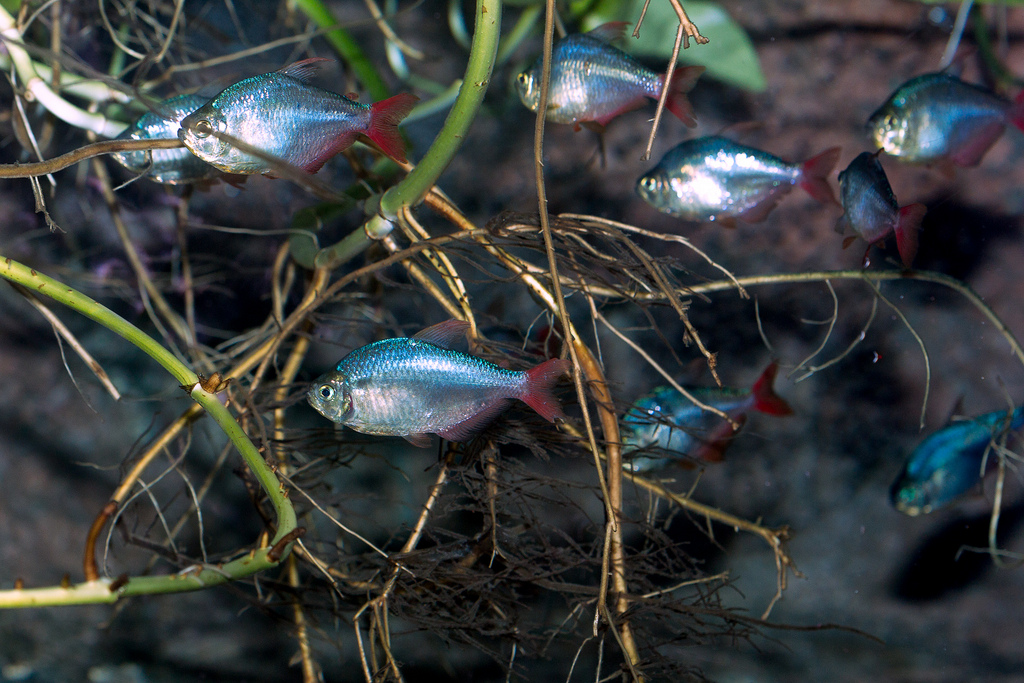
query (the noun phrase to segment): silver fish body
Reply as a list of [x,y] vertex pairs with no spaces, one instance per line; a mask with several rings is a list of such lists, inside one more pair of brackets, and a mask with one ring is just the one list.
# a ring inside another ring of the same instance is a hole
[[960,166],[975,166],[1002,133],[1008,122],[1024,129],[1024,98],[1012,103],[979,86],[967,83],[946,73],[930,73],[913,78],[902,85],[870,117],[867,124],[869,135],[873,142],[887,153],[910,162],[931,162],[947,159]]
[[990,447],[993,439],[998,439],[1001,430],[1018,430],[1024,426],[1024,407],[1017,407],[1008,418],[1007,411],[997,411],[966,420],[955,422],[929,435],[911,454],[890,492],[891,501],[898,510],[911,516],[929,513],[948,505],[977,485],[983,476],[983,461],[987,454],[990,463],[998,456]]
[[447,339],[429,333],[432,328],[426,328],[427,338],[392,338],[372,343],[354,350],[339,362],[334,370],[319,377],[308,389],[307,399],[311,406],[327,418],[366,434],[403,436],[417,445],[426,445],[426,434],[438,434],[452,441],[463,441],[483,427],[507,407],[512,399],[523,400],[549,420],[565,417],[549,388],[568,367],[565,360],[551,360],[527,371],[507,370],[480,358],[438,345]]
[[[587,33],[568,35],[553,45],[546,119],[555,123],[576,124],[593,121],[603,126],[620,114],[638,107],[649,99],[658,99],[665,76],[647,68],[624,52],[610,45],[608,41],[620,37],[625,24],[614,23],[605,25]],[[670,111],[691,127],[697,124],[685,93],[693,87],[704,68],[692,66],[676,68],[667,105]],[[540,97],[542,61],[539,57],[530,68],[518,74],[516,85],[521,100],[531,111],[537,111]]]
[[700,401],[721,411],[737,424],[737,428],[717,414],[703,409],[677,390],[667,386],[657,387],[637,400],[623,418],[622,439],[624,452],[623,467],[629,471],[644,472],[661,469],[674,464],[685,464],[697,461],[716,462],[722,459],[738,429],[742,427],[751,411],[780,416],[792,414],[792,409],[787,402],[776,394],[773,385],[779,367],[773,362],[762,373],[751,389],[715,388],[695,388],[689,392]]
[[203,106],[182,120],[178,136],[195,155],[225,172],[236,174],[273,174],[274,163],[233,145],[227,136],[310,173],[318,171],[328,159],[352,144],[358,135],[365,134],[391,156],[404,161],[403,144],[397,130],[398,122],[407,115],[417,97],[404,94],[370,105],[359,103],[335,93],[310,85],[306,82],[324,60],[316,58],[295,63],[278,71],[245,79],[228,87]]
[[660,211],[688,220],[709,221],[738,217],[751,223],[763,220],[781,197],[798,184],[821,201],[836,202],[825,179],[838,157],[839,148],[833,148],[804,163],[790,163],[766,152],[740,144],[724,137],[710,136],[685,141],[668,151],[656,166],[639,179],[636,188],[638,195]]
[[[624,469],[635,472],[653,471],[684,462],[687,457],[693,460],[710,459],[701,455],[709,444],[732,434],[732,427],[718,415],[701,409],[672,387],[660,386],[636,401],[631,409],[623,418],[622,440],[626,456],[623,461]],[[693,394],[698,400],[719,409],[742,422],[752,402],[749,392],[698,392]],[[728,432],[721,431],[724,426]]]
[[[116,153],[111,157],[134,174],[144,174],[146,178],[162,184],[184,184],[219,178],[220,171],[198,158],[187,149],[179,148]],[[206,103],[208,98],[187,94],[170,98],[158,104],[153,111],[145,113],[118,136],[119,140],[137,140],[176,139],[181,120]]]

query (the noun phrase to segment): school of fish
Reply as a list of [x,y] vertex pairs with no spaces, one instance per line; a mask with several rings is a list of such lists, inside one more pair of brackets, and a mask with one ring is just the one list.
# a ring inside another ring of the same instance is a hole
[[[792,162],[718,134],[681,140],[636,182],[635,193],[657,210],[688,221],[726,224],[763,222],[792,187],[800,187],[818,202],[843,207],[836,229],[851,231],[871,247],[893,235],[904,267],[911,268],[920,241],[926,209],[921,203],[899,205],[879,158],[884,153],[902,162],[944,166],[975,167],[1009,125],[1024,130],[1024,91],[1012,101],[947,73],[929,73],[906,80],[866,121],[872,150],[858,153],[838,175],[839,202],[828,180],[842,153],[836,146],[801,162]],[[169,185],[209,182],[226,174],[275,176],[286,165],[314,174],[331,158],[362,137],[399,162],[407,160],[398,127],[419,98],[406,92],[370,105],[309,84],[326,59],[312,58],[234,83],[212,97],[181,95],[156,103],[122,133],[119,139],[180,139],[186,148],[114,154],[114,159],[134,174]],[[418,446],[429,446],[433,434],[455,442],[470,439],[519,399],[551,423],[567,419],[552,389],[572,368],[568,360],[555,358],[518,372],[451,348],[467,333],[468,324],[450,319],[410,337],[388,338],[356,348],[307,388],[307,402],[324,417],[364,434],[403,437]],[[666,108],[689,128],[698,124],[688,96],[704,69],[687,65],[676,68],[666,90],[665,78],[611,44],[622,37],[625,24],[615,23],[562,38],[553,47],[545,118],[551,122],[602,129],[613,120],[667,93]],[[778,365],[772,362],[749,389],[693,389],[691,395],[729,417],[704,410],[677,390],[662,386],[637,399],[621,420],[625,468],[638,474],[676,465],[719,461],[750,414],[791,415],[792,407],[773,390]],[[910,456],[891,492],[892,505],[908,515],[925,514],[950,504],[980,483],[997,439],[1024,427],[1024,407],[951,423],[925,439]],[[524,105],[536,113],[541,97],[542,64],[540,59],[517,76],[515,86]]]
[[311,174],[318,172],[329,159],[348,148],[362,135],[385,154],[401,162],[406,162],[405,146],[397,127],[420,98],[406,92],[379,102],[364,104],[308,83],[329,59],[309,58],[274,71],[238,81],[211,98],[184,94],[164,101],[132,123],[118,138],[123,139],[180,139],[186,148],[114,154],[114,158],[129,170],[162,184],[187,184],[211,180],[227,174],[240,176],[258,174],[276,178],[278,169],[290,165]]

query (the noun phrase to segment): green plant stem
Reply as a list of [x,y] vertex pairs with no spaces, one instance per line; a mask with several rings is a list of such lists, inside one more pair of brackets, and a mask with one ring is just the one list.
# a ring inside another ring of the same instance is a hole
[[374,101],[389,97],[390,91],[373,64],[367,57],[358,44],[347,32],[338,26],[338,22],[329,9],[321,0],[295,0],[295,5],[311,20],[323,29],[330,29],[324,35],[354,72],[356,76],[367,90]]
[[427,153],[403,181],[386,192],[380,200],[380,213],[393,221],[402,207],[409,207],[419,204],[451,161],[465,138],[467,132],[478,111],[490,81],[497,51],[502,9],[501,0],[477,0],[476,23],[467,67],[459,94],[444,124]]
[[313,267],[332,269],[350,260],[367,249],[372,242],[382,239],[392,232],[394,224],[378,216],[373,216],[361,228],[354,231],[335,244],[319,250],[315,255],[313,262]]
[[165,368],[181,385],[190,386],[200,381],[197,375],[154,339],[111,310],[87,296],[78,292],[64,284],[11,259],[0,256],[0,276],[17,283],[38,294],[47,296],[98,322],[138,347]]
[[23,590],[0,591],[0,607],[15,607],[112,602],[123,596],[197,590],[248,576],[278,564],[288,554],[280,549],[271,556],[271,547],[296,530],[297,522],[295,512],[278,479],[227,408],[221,402],[217,395],[203,388],[200,377],[154,339],[103,305],[64,284],[11,259],[0,256],[0,276],[59,302],[94,320],[129,341],[163,366],[224,431],[235,446],[263,488],[275,509],[277,517],[277,529],[269,547],[255,550],[241,558],[213,568],[201,568],[173,576],[137,577],[118,582],[117,590],[111,591],[112,580],[104,579],[73,586]]

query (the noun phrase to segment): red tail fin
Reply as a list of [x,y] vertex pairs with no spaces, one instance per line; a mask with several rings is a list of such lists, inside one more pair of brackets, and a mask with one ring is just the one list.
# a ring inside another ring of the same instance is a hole
[[839,205],[828,181],[828,176],[838,160],[841,151],[841,147],[833,147],[814,157],[804,162],[802,166],[802,175],[798,184],[815,199],[822,203]]
[[763,372],[754,384],[752,390],[752,394],[754,401],[753,409],[763,413],[780,416],[793,414],[793,410],[786,401],[774,392],[773,385],[778,369],[778,363],[773,361]]
[[409,93],[403,93],[371,105],[371,114],[370,123],[366,135],[375,143],[389,156],[401,162],[406,162],[404,143],[400,136],[397,126],[409,113],[419,98]]
[[693,109],[686,95],[695,85],[699,77],[706,69],[702,66],[686,66],[675,68],[666,101],[666,108],[689,127],[696,127],[697,123]]
[[565,416],[557,400],[550,390],[561,376],[571,370],[571,362],[565,359],[550,359],[526,371],[527,381],[522,393],[519,398],[526,403],[545,419],[552,422],[557,418],[565,420]]
[[1009,113],[1009,119],[1012,124],[1022,130],[1024,130],[1024,90],[1022,90],[1015,99]]
[[913,259],[917,252],[919,243],[918,236],[922,220],[926,212],[926,208],[923,204],[915,203],[900,208],[895,228],[895,234],[899,253],[906,268],[911,268]]

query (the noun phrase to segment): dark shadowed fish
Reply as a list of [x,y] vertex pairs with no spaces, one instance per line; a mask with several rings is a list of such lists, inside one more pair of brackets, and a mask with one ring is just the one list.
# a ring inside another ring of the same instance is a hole
[[[675,464],[686,464],[688,460],[720,461],[736,432],[728,421],[697,406],[673,387],[661,386],[637,400],[623,419],[622,438],[625,455],[624,468],[636,472],[656,470]],[[773,385],[778,369],[776,362],[766,368],[750,390],[707,388],[694,389],[689,392],[697,399],[724,412],[742,427],[750,410],[773,415],[788,415],[793,412],[788,403],[774,392]]]

